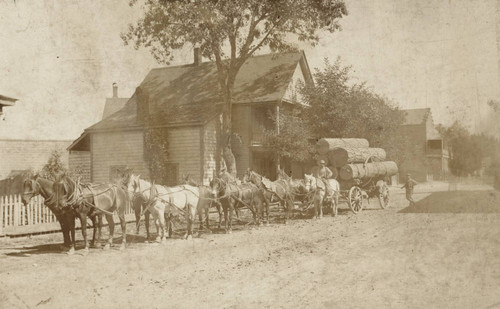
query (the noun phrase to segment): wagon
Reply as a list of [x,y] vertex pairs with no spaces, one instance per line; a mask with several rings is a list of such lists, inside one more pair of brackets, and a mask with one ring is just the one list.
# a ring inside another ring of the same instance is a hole
[[386,180],[373,178],[364,182],[358,178],[349,183],[345,182],[341,182],[340,198],[347,203],[353,213],[359,213],[363,208],[363,199],[367,197],[368,199],[377,198],[380,206],[383,210],[390,206],[390,203],[389,189]]
[[[347,180],[339,180],[340,188],[340,196],[342,200],[346,201],[353,213],[359,213],[363,208],[363,200],[365,197],[369,199],[373,198],[377,198],[380,206],[383,210],[389,207],[390,198],[389,193],[389,188],[386,180],[389,172],[393,173],[393,166],[392,166],[386,170],[384,176],[379,172],[369,177],[357,177]],[[370,171],[368,171],[371,163],[378,164],[372,158],[368,158],[363,165],[358,165],[357,167],[367,170],[364,172],[358,172],[357,175],[370,175]],[[386,164],[383,162],[377,162],[380,164]],[[347,164],[344,168],[349,167]],[[338,173],[342,176],[342,172]]]

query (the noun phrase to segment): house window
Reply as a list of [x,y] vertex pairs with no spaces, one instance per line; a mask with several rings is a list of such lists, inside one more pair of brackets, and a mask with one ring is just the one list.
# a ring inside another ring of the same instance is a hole
[[116,180],[122,177],[123,177],[123,172],[125,171],[126,167],[125,165],[114,165],[109,167],[109,178],[110,182],[116,182]]
[[174,186],[179,184],[179,176],[178,178],[179,170],[179,164],[177,163],[166,163],[166,169],[167,173],[164,176],[165,185],[170,186]]
[[429,149],[434,150],[441,150],[442,148],[442,140],[428,140],[427,144]]

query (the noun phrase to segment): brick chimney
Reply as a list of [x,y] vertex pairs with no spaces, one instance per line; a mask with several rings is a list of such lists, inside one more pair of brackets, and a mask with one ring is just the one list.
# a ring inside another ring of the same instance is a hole
[[117,98],[118,96],[118,86],[116,82],[115,81],[112,85],[113,91],[113,98]]
[[194,66],[197,66],[202,63],[202,56],[199,47],[195,47],[194,50]]

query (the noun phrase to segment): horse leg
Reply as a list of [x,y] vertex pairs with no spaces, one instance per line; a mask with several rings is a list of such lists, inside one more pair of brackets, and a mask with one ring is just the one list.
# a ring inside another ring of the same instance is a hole
[[90,218],[92,222],[93,226],[93,236],[92,240],[90,244],[91,247],[94,247],[95,245],[97,229],[98,224],[97,221],[97,217],[96,215],[92,215]]
[[103,218],[103,214],[101,213],[96,215],[97,217],[98,224],[97,225],[97,240],[95,244],[95,247],[98,248],[101,246],[101,240],[102,230]]
[[114,232],[114,220],[113,215],[108,215],[107,213],[106,218],[106,220],[108,224],[109,230],[109,237],[107,243],[104,248],[104,249],[108,249],[112,246],[113,242]]
[[210,228],[209,217],[209,213],[210,207],[206,207],[208,208],[205,208],[205,214],[206,226],[209,233],[211,233],[212,232]]
[[141,211],[141,207],[139,204],[139,206],[134,208],[134,210],[136,221],[136,235],[138,235],[140,230]]
[[165,218],[168,226],[168,237],[171,238],[172,238],[173,228],[172,229],[173,222],[172,224],[173,218],[172,214],[165,214]]
[[119,218],[122,231],[122,242],[120,248],[120,250],[122,250],[126,248],[126,239],[127,235],[126,230],[126,223],[124,210],[123,207],[121,213],[119,213]]
[[187,208],[188,213],[187,228],[187,240],[192,240],[193,226],[193,222],[195,217],[196,207],[197,206],[188,205]]
[[199,226],[199,234],[200,236],[203,229],[203,209],[200,207],[197,212],[198,212]]
[[89,247],[87,236],[87,213],[85,212],[79,212],[79,216],[80,218],[82,235],[84,240],[84,254],[88,253]]
[[66,247],[70,247],[71,245],[70,233],[69,228],[65,219],[64,215],[58,215],[60,216],[56,216],[56,217],[60,224],[62,233],[63,235],[64,242],[63,246]]
[[69,250],[68,253],[70,255],[74,254],[75,250],[76,241],[75,236],[75,216],[72,214],[69,213],[65,215],[69,225],[69,227],[71,234],[71,245]]
[[163,243],[167,242],[166,241],[166,223],[168,226],[168,223],[165,217],[165,214],[158,214],[158,218],[160,229],[158,236],[157,235],[157,240]]
[[228,227],[229,221],[228,216],[229,206],[227,205],[222,207],[223,209],[224,215],[225,231],[226,235],[229,231],[228,230],[229,225]]
[[218,229],[221,229],[221,225],[223,213],[222,207],[220,203],[216,203],[216,207],[218,212]]
[[235,203],[229,201],[229,215],[228,224],[225,225],[228,225],[228,233],[231,234],[232,232],[232,225],[233,211],[234,213],[236,206],[235,208]]
[[150,240],[150,233],[149,229],[150,225],[149,222],[150,218],[150,214],[149,210],[146,210],[144,213],[145,217],[145,221],[146,235],[146,242],[149,242]]
[[321,219],[323,216],[323,204],[325,199],[325,195],[324,195],[320,198],[319,203],[319,218]]

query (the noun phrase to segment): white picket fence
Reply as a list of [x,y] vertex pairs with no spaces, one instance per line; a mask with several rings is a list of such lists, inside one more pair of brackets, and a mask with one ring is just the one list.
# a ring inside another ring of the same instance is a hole
[[4,196],[0,197],[0,236],[4,230],[10,227],[26,226],[31,225],[37,225],[57,222],[55,215],[45,206],[43,197],[37,196],[32,199],[28,205],[24,206],[20,195],[12,195],[8,196]]
[[[28,205],[24,206],[21,199],[21,195],[12,195],[8,196],[0,196],[0,235],[4,235],[7,229],[8,230],[16,229],[20,233],[24,232],[22,227],[26,227],[26,229],[36,226],[41,228],[37,230],[43,230],[43,226],[53,226],[57,221],[55,215],[51,212],[49,208],[45,206],[43,197],[39,196],[33,197]],[[132,214],[134,210],[129,207],[126,211],[126,214]]]

